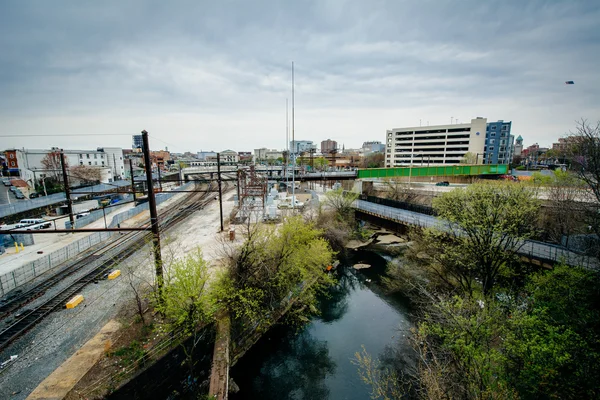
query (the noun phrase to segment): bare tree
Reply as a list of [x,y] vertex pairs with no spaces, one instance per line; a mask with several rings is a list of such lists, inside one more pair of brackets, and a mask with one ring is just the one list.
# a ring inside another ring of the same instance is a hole
[[387,191],[387,198],[392,200],[406,202],[411,202],[415,200],[417,196],[415,192],[410,189],[407,183],[402,182],[402,180],[398,178],[390,178],[383,181]]
[[570,137],[573,144],[569,146],[569,151],[572,153],[573,165],[579,176],[586,184],[594,195],[596,202],[588,208],[588,223],[591,229],[593,229],[597,235],[600,235],[600,129],[600,120],[595,125],[590,123],[586,119],[582,119],[576,123],[576,131],[572,132]]
[[75,166],[69,168],[69,174],[70,178],[74,178],[84,183],[97,182],[101,181],[102,175],[101,168],[97,168],[83,165]]
[[[58,150],[53,150],[45,155],[41,161],[42,166],[56,179],[62,176],[61,161],[62,153]],[[68,163],[65,158],[65,166],[68,167]]]

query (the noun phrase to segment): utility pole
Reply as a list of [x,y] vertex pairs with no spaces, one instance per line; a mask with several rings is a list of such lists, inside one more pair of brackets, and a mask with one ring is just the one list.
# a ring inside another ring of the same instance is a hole
[[294,64],[292,61],[292,142],[293,146],[292,151],[293,151],[292,156],[292,210],[295,210],[295,180],[296,158],[296,150],[298,146],[295,142],[295,124],[294,91]]
[[70,191],[64,155],[64,153],[61,149],[60,155],[60,159],[63,178],[63,182],[65,189],[69,218],[71,225],[71,229],[74,229],[74,218],[72,206],[72,202],[70,194]]
[[113,168],[114,166],[113,173],[113,181],[116,181],[117,179],[117,174],[116,157],[114,153],[113,154]]
[[133,197],[133,201],[135,205],[136,197],[136,191],[134,179],[133,162],[132,158],[131,160],[130,158],[130,168],[131,184],[131,188]]
[[222,197],[221,179],[220,162],[220,153],[217,153],[217,169],[218,177],[217,177],[219,196],[220,217],[220,221],[221,233],[224,229],[223,222],[223,218]]
[[162,186],[161,178],[160,165],[157,161],[158,180],[159,186],[161,192],[163,191]]
[[155,269],[159,299],[162,298],[163,276],[163,269],[161,252],[160,239],[157,211],[152,179],[152,170],[150,160],[150,154],[148,136],[148,132],[144,130],[142,131],[143,145],[143,152],[146,176],[148,191],[148,199],[150,215],[151,227],[153,238],[153,249],[155,265]]

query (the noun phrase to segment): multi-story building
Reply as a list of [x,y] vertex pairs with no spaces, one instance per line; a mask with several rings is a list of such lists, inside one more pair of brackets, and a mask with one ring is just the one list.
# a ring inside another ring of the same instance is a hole
[[383,144],[379,141],[367,141],[369,142],[364,142],[361,149],[363,154],[366,155],[373,153],[384,152],[385,150],[385,144]]
[[521,135],[519,135],[516,139],[515,145],[514,146],[513,157],[521,156],[523,151],[523,139]]
[[310,152],[311,149],[315,149],[316,147],[313,143],[312,141],[304,140],[293,140],[295,141],[290,141],[290,152],[293,153],[299,154],[300,153],[306,152]]
[[513,155],[514,136],[511,135],[511,122],[505,122],[502,120],[498,120],[500,121],[487,123],[486,134],[486,138],[484,150],[484,164],[508,164],[512,161]]
[[150,158],[153,169],[155,167],[159,168],[163,170],[168,169],[168,163],[171,159],[171,154],[166,150],[159,150],[157,151],[150,151]]
[[141,135],[132,135],[132,149],[135,151],[139,151],[141,152],[143,148],[143,136]]
[[254,149],[254,160],[256,161],[275,160],[279,158],[283,158],[284,155],[282,151],[274,149],[261,148],[259,149]]
[[196,157],[198,160],[205,161],[210,157],[216,157],[216,152],[212,151],[199,151],[201,152],[197,152],[197,156]]
[[[40,150],[34,149],[13,149],[5,151],[8,167],[11,174],[20,176],[24,181],[33,186],[38,179],[49,176],[57,176],[62,174],[60,162],[58,155],[61,150],[57,148],[53,148],[48,150],[44,149]],[[125,173],[124,169],[122,148],[113,148],[106,147],[95,150],[62,150],[65,156],[66,166],[86,166],[101,169],[102,173],[101,181],[106,183],[123,178]]]
[[321,153],[324,154],[330,153],[332,150],[336,150],[337,148],[337,142],[333,140],[329,139],[328,139],[321,142]]
[[427,126],[393,129],[386,132],[385,167],[405,166],[414,164],[425,165],[444,165],[459,164],[466,153],[470,152],[476,155],[476,163],[483,163],[483,157],[485,149],[487,119],[478,117],[465,124],[456,124],[433,126]]
[[220,161],[223,163],[227,163],[231,164],[238,163],[239,159],[239,157],[238,153],[232,150],[225,150],[221,152],[220,153]]

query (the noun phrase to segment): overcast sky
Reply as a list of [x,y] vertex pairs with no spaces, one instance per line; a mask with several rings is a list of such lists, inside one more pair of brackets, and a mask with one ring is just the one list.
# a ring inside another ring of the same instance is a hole
[[[295,63],[295,137],[318,142],[329,137],[348,147],[360,147],[365,140],[383,140],[387,128],[450,123],[451,119],[465,122],[476,116],[513,121],[513,133],[524,137],[525,144],[549,145],[574,127],[577,119],[600,120],[600,0],[570,1],[476,0],[448,1],[357,0],[273,1],[181,0],[159,1],[1,0],[0,5],[0,136],[41,134],[45,137],[0,137],[0,148],[31,147],[94,148],[98,146],[131,147],[131,135],[145,129],[151,134],[151,147],[177,151],[223,150],[250,151],[257,147],[283,148],[285,144],[286,98],[291,99],[291,61]],[[58,134],[78,134],[74,136],[52,136]]]

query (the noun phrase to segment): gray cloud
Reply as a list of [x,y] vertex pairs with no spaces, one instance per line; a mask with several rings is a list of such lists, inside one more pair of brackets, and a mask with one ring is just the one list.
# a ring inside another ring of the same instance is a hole
[[[250,150],[255,147],[282,147],[285,124],[285,98],[290,96],[290,61],[296,61],[297,135],[317,141],[330,137],[354,147],[366,140],[382,139],[387,128],[427,123],[448,123],[451,116],[464,121],[476,116],[513,121],[513,129],[528,141],[549,144],[574,126],[573,121],[581,117],[599,119],[600,100],[597,67],[600,56],[600,7],[596,1],[418,1],[231,1],[209,2],[190,1],[24,2],[13,0],[0,3],[0,134],[42,133],[133,133],[145,128],[176,150],[223,149]],[[97,145],[112,144],[129,145],[129,138],[86,136],[75,140],[58,137],[35,140],[37,146]],[[5,139],[2,147],[32,145],[18,139]],[[564,86],[564,80],[576,80],[576,86]]]

